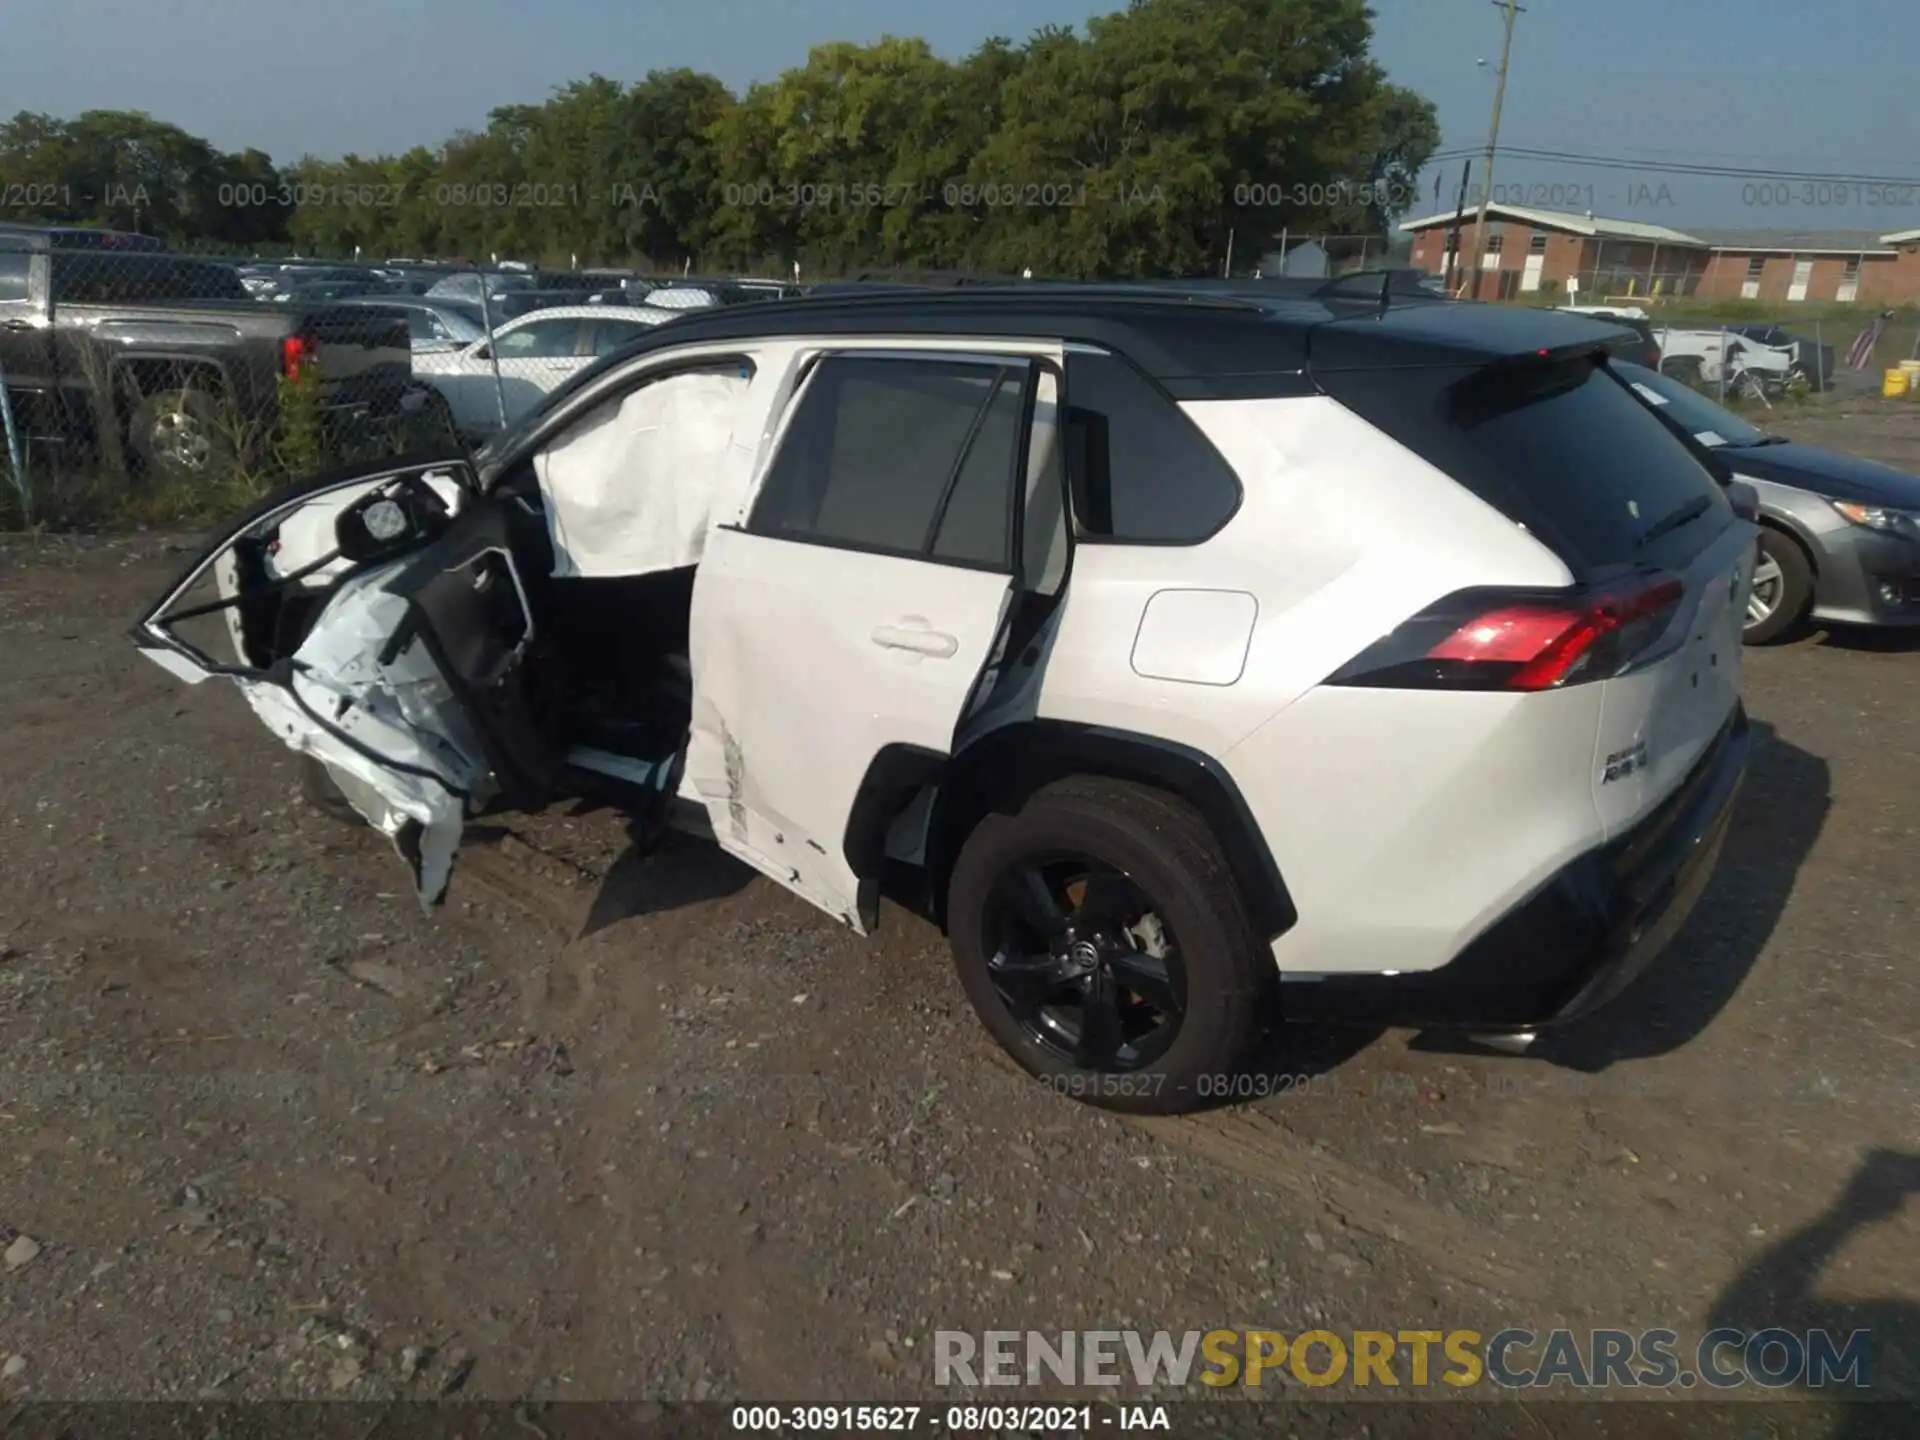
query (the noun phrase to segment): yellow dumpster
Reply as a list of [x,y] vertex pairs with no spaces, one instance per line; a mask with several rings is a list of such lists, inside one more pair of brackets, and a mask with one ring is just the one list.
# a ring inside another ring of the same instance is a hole
[[1909,372],[1896,367],[1887,370],[1884,377],[1883,396],[1889,398],[1905,396],[1910,388]]

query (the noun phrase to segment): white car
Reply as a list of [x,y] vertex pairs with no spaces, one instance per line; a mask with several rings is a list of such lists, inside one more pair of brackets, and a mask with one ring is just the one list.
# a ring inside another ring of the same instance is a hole
[[628,306],[582,305],[554,307],[533,311],[498,326],[492,333],[457,349],[414,356],[414,375],[437,389],[448,403],[455,427],[466,436],[490,434],[535,408],[547,393],[597,359],[634,341],[647,331],[681,313],[650,305]]
[[1636,306],[1615,306],[1600,304],[1602,305],[1567,305],[1556,308],[1563,313],[1579,314],[1604,318],[1617,316],[1623,318],[1645,320],[1649,318],[1646,309]]
[[1729,392],[1776,393],[1788,387],[1798,360],[1793,348],[1768,346],[1736,332],[1718,329],[1655,327],[1654,334],[1661,351],[1661,372],[1682,379],[1716,386],[1724,382]]
[[1756,537],[1749,497],[1636,397],[1608,357],[1612,326],[1508,307],[1346,300],[1272,281],[1270,296],[1068,286],[883,293],[734,307],[684,317],[587,372],[469,460],[320,477],[249,514],[186,571],[136,627],[136,646],[185,681],[228,676],[279,740],[303,755],[315,797],[389,835],[429,906],[443,897],[470,816],[595,793],[636,813],[643,836],[683,824],[862,935],[879,923],[882,884],[949,933],[959,983],[994,1039],[1053,1090],[1123,1110],[1171,1112],[1231,1094],[1276,1018],[1456,1026],[1512,1047],[1609,999],[1665,946],[1702,893],[1727,830],[1750,744],[1738,683]]

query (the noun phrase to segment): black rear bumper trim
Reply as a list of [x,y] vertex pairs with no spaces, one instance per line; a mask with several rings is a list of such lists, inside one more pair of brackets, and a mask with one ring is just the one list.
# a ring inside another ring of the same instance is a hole
[[1751,734],[1744,708],[1739,707],[1673,795],[1629,833],[1576,859],[1445,965],[1429,972],[1401,976],[1355,975],[1282,985],[1284,1018],[1505,1032],[1531,1031],[1588,1014],[1616,996],[1666,948],[1704,890],[1719,856],[1750,756]]

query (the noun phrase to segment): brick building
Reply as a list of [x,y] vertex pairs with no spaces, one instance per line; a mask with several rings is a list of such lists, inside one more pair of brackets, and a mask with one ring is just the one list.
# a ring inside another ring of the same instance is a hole
[[[1476,263],[1482,271],[1478,299],[1508,298],[1540,292],[1648,295],[1658,283],[1662,294],[1690,294],[1708,265],[1708,246],[1697,237],[1666,227],[1594,216],[1495,204],[1488,207],[1487,233],[1483,244],[1476,231],[1477,207],[1468,210],[1460,222],[1461,259],[1455,264],[1456,284],[1469,284]],[[1444,274],[1455,215],[1451,212],[1405,222],[1399,228],[1412,236],[1411,266],[1435,274]]]
[[1920,303],[1920,230],[1883,234],[1867,231],[1784,232],[1778,231],[1709,231],[1710,260],[1696,293],[1713,298],[1740,298],[1794,303],[1812,301],[1894,305]]
[[[1590,215],[1491,204],[1484,243],[1476,233],[1477,210],[1470,208],[1460,219],[1461,258],[1455,263],[1456,286],[1471,285],[1474,264],[1481,266],[1478,298],[1493,299],[1543,293],[1598,300],[1618,296],[1689,295],[1716,298],[1899,305],[1920,303],[1920,230],[1882,234],[1869,231],[1718,231],[1701,234]],[[1447,249],[1456,217],[1452,212],[1404,222],[1400,229],[1411,236],[1411,266],[1440,276],[1447,272]]]

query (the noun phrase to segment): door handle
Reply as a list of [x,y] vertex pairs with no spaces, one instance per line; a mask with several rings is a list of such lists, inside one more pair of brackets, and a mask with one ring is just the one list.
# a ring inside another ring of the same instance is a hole
[[921,627],[881,626],[872,631],[872,642],[884,648],[907,651],[935,658],[951,658],[958,650],[958,639],[953,635]]

